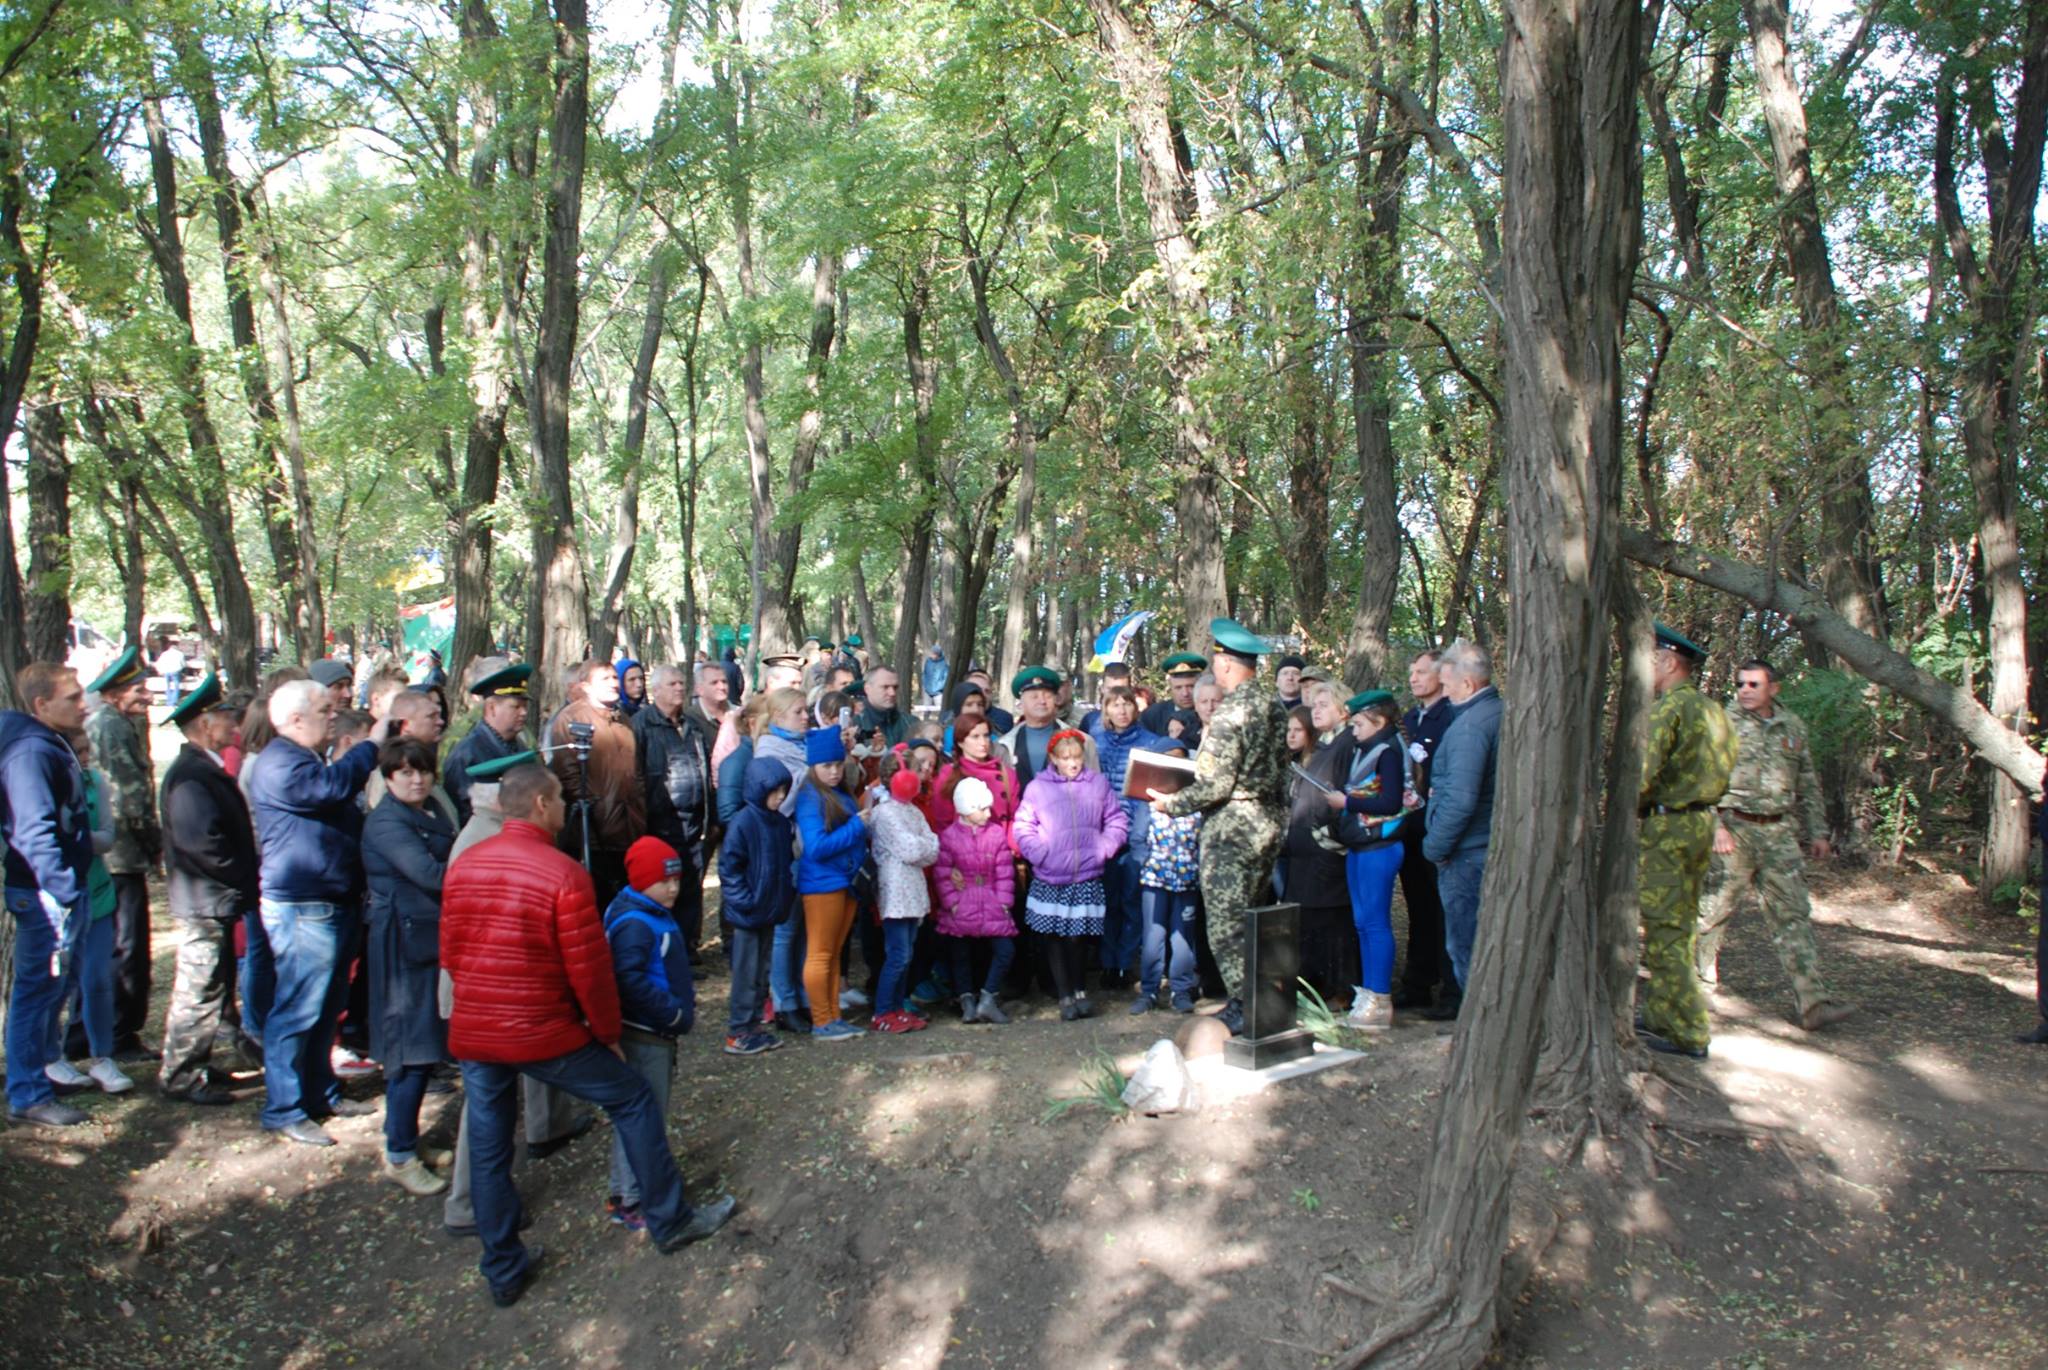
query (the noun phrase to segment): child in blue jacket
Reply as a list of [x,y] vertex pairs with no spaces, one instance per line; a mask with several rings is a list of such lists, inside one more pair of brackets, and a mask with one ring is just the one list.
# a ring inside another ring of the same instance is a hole
[[840,953],[853,926],[856,905],[852,887],[868,853],[868,832],[856,798],[844,785],[846,751],[839,728],[810,729],[806,738],[807,776],[799,787],[793,811],[800,843],[796,872],[798,892],[802,899],[807,939],[804,980],[814,1022],[812,1036],[821,1041],[841,1041],[864,1035],[863,1030],[839,1018],[841,980]]
[[737,1055],[755,1055],[781,1046],[763,1015],[768,996],[774,927],[790,918],[794,910],[793,824],[782,808],[790,782],[787,766],[768,758],[753,758],[745,768],[743,786],[744,806],[733,815],[724,837],[719,863],[723,920],[732,926],[730,1007],[724,1052]]
[[[683,861],[673,847],[657,838],[641,837],[625,853],[627,883],[605,911],[604,922],[619,993],[623,1029],[619,1045],[625,1061],[648,1081],[662,1116],[667,1114],[678,1036],[692,1028],[695,1014],[694,983],[688,951],[672,910],[686,872]],[[638,1184],[621,1141],[615,1136],[612,1149],[609,1194],[604,1208],[612,1222],[638,1232],[645,1229]]]

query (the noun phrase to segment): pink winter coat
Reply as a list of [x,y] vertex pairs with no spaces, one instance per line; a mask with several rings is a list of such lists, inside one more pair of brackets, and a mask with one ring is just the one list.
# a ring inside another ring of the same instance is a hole
[[1101,878],[1106,865],[1126,840],[1129,821],[1103,773],[1085,768],[1070,780],[1049,769],[1036,775],[1027,786],[1012,827],[1012,840],[1023,857],[1032,865],[1034,877],[1050,885],[1063,886]]
[[1015,890],[1014,857],[1004,830],[993,821],[978,828],[957,820],[939,832],[939,854],[932,873],[940,904],[935,929],[942,935],[962,937],[1006,937],[1018,932],[1010,914]]

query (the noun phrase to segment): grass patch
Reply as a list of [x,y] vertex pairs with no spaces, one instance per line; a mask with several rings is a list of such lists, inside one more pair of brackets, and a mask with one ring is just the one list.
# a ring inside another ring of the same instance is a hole
[[1300,1026],[1311,1033],[1320,1042],[1339,1049],[1365,1050],[1371,1040],[1367,1034],[1349,1025],[1342,1014],[1330,1007],[1320,994],[1304,980],[1297,980],[1301,988],[1297,998],[1297,1020]]
[[1050,1097],[1040,1119],[1042,1124],[1049,1124],[1076,1110],[1095,1109],[1118,1119],[1129,1112],[1121,1097],[1128,1081],[1107,1050],[1098,1049],[1094,1058],[1082,1071],[1082,1092],[1072,1095]]

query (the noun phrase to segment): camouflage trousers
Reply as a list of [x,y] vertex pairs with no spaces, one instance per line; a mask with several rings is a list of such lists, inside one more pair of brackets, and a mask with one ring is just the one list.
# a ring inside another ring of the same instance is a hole
[[1685,1048],[1706,1048],[1710,1038],[1708,1010],[1695,973],[1695,944],[1702,890],[1710,855],[1714,814],[1704,810],[1692,813],[1648,815],[1642,820],[1639,853],[1639,898],[1643,936],[1642,962],[1649,975],[1649,987],[1641,1009],[1644,1023],[1652,1031]]
[[1810,919],[1810,902],[1803,874],[1803,862],[1794,824],[1788,819],[1772,824],[1758,824],[1731,817],[1724,823],[1735,842],[1733,855],[1713,855],[1700,916],[1695,962],[1700,980],[1717,984],[1717,958],[1726,930],[1745,894],[1754,887],[1781,964],[1792,984],[1797,1015],[1831,998],[1819,972],[1817,950]]
[[175,918],[180,936],[175,963],[175,977],[163,1035],[159,1081],[166,1094],[184,1093],[202,1084],[237,965],[232,943],[234,922],[203,917]]
[[1239,998],[1245,969],[1245,933],[1249,909],[1263,899],[1285,836],[1285,814],[1240,801],[1231,801],[1206,815],[1200,836],[1199,872],[1210,951],[1230,997]]

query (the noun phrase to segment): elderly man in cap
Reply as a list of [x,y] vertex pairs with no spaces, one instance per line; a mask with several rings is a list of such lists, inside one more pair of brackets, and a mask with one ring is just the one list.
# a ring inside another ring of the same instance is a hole
[[1307,665],[1305,659],[1299,655],[1290,653],[1279,658],[1276,670],[1276,696],[1282,707],[1290,710],[1302,704],[1303,674]]
[[[141,1033],[148,1014],[151,989],[150,929],[147,876],[161,861],[163,844],[156,803],[157,785],[147,737],[150,698],[148,669],[135,648],[128,648],[87,689],[102,701],[85,723],[95,763],[109,781],[104,803],[115,830],[115,843],[102,857],[114,885],[114,1059],[125,1062],[148,1056]],[[66,1046],[67,1057],[89,1056],[81,1017],[75,1015]]]
[[1700,1059],[1707,1057],[1710,1033],[1708,1012],[1695,970],[1697,924],[1716,822],[1715,810],[1726,791],[1739,751],[1738,735],[1720,706],[1697,691],[1693,678],[1706,653],[1698,644],[1659,622],[1653,681],[1657,697],[1650,714],[1639,801],[1639,899],[1643,932],[1642,962],[1650,978],[1638,1020],[1638,1036],[1650,1050]]
[[529,713],[528,685],[533,667],[527,664],[508,664],[496,660],[473,667],[470,694],[478,700],[482,715],[469,733],[449,752],[443,766],[443,787],[455,807],[458,824],[467,824],[471,814],[470,794],[472,767],[526,751],[529,747],[523,736]]
[[1019,671],[1011,682],[1011,692],[1018,700],[1022,718],[998,739],[1012,758],[1017,769],[1019,786],[1028,785],[1032,778],[1050,765],[1049,748],[1052,737],[1062,726],[1057,714],[1061,678],[1058,672],[1046,666],[1031,666]]
[[1286,743],[1287,713],[1258,679],[1258,658],[1271,649],[1264,641],[1230,618],[1212,620],[1213,671],[1225,694],[1196,751],[1194,780],[1172,796],[1150,791],[1153,810],[1168,817],[1204,812],[1199,867],[1211,949],[1230,999],[1220,1017],[1235,1036],[1243,1030],[1242,991],[1247,913],[1263,892],[1281,848],[1288,823],[1290,798]]
[[1194,708],[1194,689],[1209,665],[1203,657],[1191,652],[1180,652],[1168,656],[1162,665],[1166,673],[1169,693],[1167,698],[1157,701],[1141,713],[1139,722],[1149,730],[1164,737],[1180,738],[1198,730],[1201,725]]
[[223,1105],[233,1100],[208,1071],[212,1049],[236,967],[232,933],[236,922],[259,907],[259,861],[249,807],[235,781],[226,771],[221,754],[236,734],[237,713],[225,707],[217,676],[211,674],[165,719],[165,726],[178,726],[186,740],[163,780],[163,816],[169,839],[167,861],[169,911],[181,931],[171,998],[165,1021],[159,1085],[165,1097],[196,1105]]

